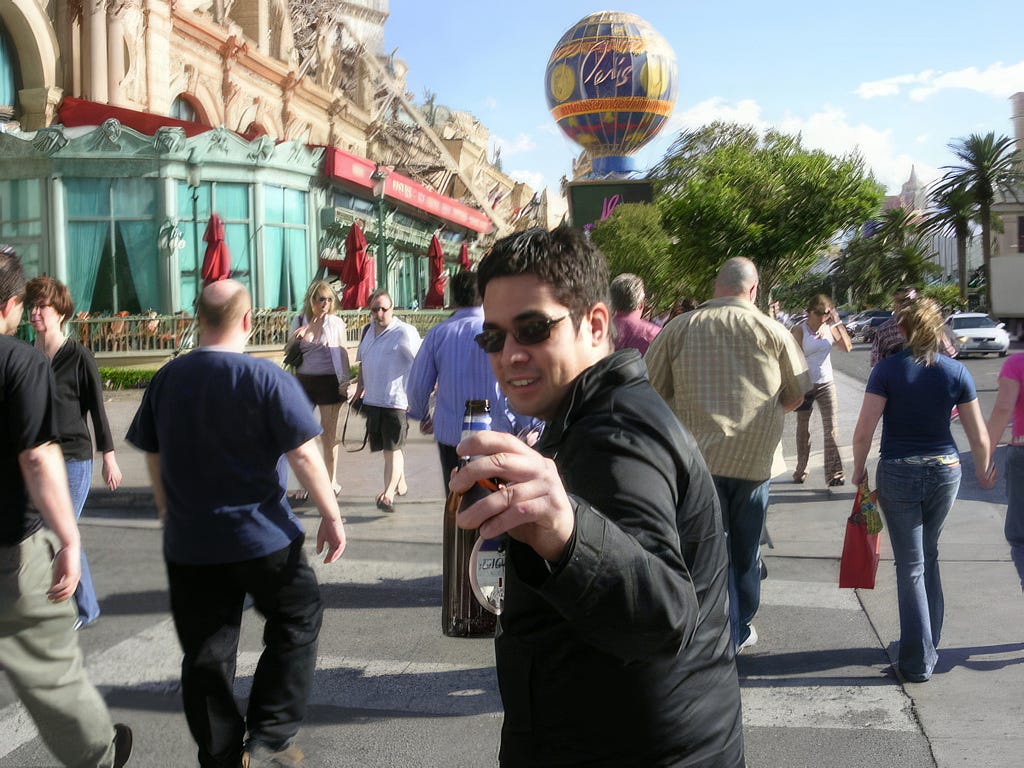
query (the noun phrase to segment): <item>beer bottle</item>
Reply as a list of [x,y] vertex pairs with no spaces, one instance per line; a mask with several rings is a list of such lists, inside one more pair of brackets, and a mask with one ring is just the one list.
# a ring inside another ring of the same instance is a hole
[[[459,511],[471,505],[488,494],[489,490],[478,484],[462,494],[449,491],[443,521],[443,571],[442,630],[446,636],[457,637],[486,636],[494,634],[496,623],[495,614],[483,606],[474,595],[469,572],[473,549],[478,537],[477,531],[460,529],[456,522]],[[467,400],[461,438],[469,437],[473,432],[491,429],[490,405],[488,400]],[[473,457],[462,457],[460,467],[465,465]]]

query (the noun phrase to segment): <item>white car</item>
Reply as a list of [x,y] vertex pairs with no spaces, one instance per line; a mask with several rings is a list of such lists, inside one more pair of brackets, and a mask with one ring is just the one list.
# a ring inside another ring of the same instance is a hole
[[949,316],[945,321],[960,358],[972,353],[984,354],[994,352],[1001,356],[1006,356],[1011,341],[1003,323],[998,323],[986,314],[980,313],[956,313]]

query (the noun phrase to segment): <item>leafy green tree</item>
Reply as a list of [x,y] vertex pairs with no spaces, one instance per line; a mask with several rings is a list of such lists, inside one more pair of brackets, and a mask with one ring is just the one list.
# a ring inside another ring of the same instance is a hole
[[672,272],[669,256],[672,244],[661,223],[661,215],[656,205],[650,204],[625,203],[617,206],[610,216],[597,224],[591,232],[591,240],[607,258],[611,277],[624,273],[635,273],[644,280],[648,306],[660,310],[669,307],[680,293],[685,291],[685,281]]
[[972,224],[976,214],[976,209],[971,191],[961,185],[945,185],[940,188],[934,189],[930,197],[932,208],[924,222],[925,229],[943,235],[952,235],[956,242],[958,273],[958,282],[961,302],[966,305],[968,294],[967,258],[967,247],[973,236]]
[[983,263],[986,286],[991,282],[991,261],[993,222],[992,208],[998,194],[1016,198],[1015,187],[1024,180],[1020,167],[1020,156],[1015,150],[1015,140],[1006,136],[996,136],[993,131],[984,135],[976,134],[950,142],[949,148],[960,161],[960,165],[945,166],[946,173],[934,193],[940,196],[957,188],[968,190],[976,210],[976,217],[981,227]]
[[863,222],[877,210],[884,192],[869,174],[859,153],[838,157],[802,147],[800,138],[769,129],[763,137],[752,127],[718,122],[681,134],[652,173],[665,228],[673,242],[672,269],[694,281],[697,295],[709,295],[719,266],[728,258],[744,255],[757,263],[760,279],[759,304],[766,306],[773,288],[804,274],[839,232]]
[[905,285],[922,285],[941,273],[941,269],[931,261],[931,244],[922,220],[917,215],[898,206],[885,211],[867,228],[848,240],[842,250],[842,255],[832,269],[837,278],[850,287],[857,303],[864,306],[887,306],[895,289]]

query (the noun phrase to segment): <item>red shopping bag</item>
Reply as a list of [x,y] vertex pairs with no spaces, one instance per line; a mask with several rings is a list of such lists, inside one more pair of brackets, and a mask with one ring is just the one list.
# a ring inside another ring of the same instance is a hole
[[866,505],[875,505],[865,480],[859,487],[850,517],[848,518],[840,567],[839,588],[873,589],[879,560],[880,550],[879,532],[869,533],[869,521],[865,511]]

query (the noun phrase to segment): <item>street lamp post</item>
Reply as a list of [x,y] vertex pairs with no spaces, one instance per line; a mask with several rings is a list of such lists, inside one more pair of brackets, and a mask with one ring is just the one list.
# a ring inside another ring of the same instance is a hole
[[377,289],[388,291],[388,281],[387,250],[384,219],[385,203],[384,195],[387,170],[382,168],[378,162],[370,178],[373,183],[372,191],[376,201],[376,250],[377,272]]
[[193,232],[193,243],[195,258],[195,288],[197,298],[199,290],[201,266],[199,240],[198,211],[198,199],[201,180],[201,166],[195,163],[188,163],[187,168],[187,185],[191,191]]

